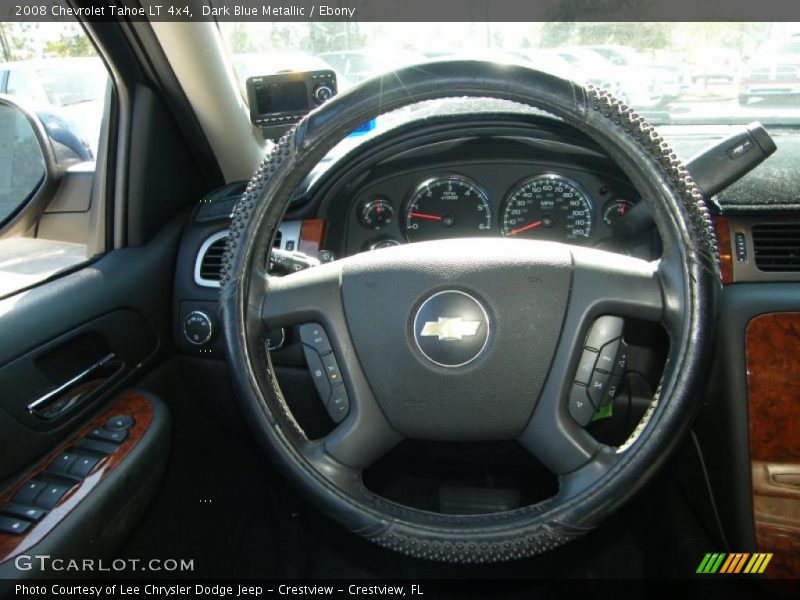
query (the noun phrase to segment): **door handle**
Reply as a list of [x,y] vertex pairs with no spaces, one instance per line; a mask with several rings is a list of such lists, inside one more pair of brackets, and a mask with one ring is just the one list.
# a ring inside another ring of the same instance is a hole
[[755,461],[752,464],[752,477],[754,492],[766,496],[800,498],[800,463],[771,463]]
[[79,406],[89,395],[121,370],[124,362],[112,351],[67,381],[30,403],[27,407],[29,413],[44,420],[51,420],[64,415]]

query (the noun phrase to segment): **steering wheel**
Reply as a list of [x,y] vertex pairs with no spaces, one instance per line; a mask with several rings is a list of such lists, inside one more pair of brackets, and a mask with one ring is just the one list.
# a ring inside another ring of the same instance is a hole
[[[589,531],[644,486],[687,432],[698,406],[712,341],[714,308],[719,279],[716,244],[705,204],[687,172],[651,125],[606,92],[523,67],[472,61],[452,61],[407,68],[364,82],[314,110],[276,144],[255,173],[235,211],[224,261],[221,310],[233,381],[251,426],[292,482],[304,490],[319,507],[353,531],[381,545],[417,557],[464,563],[508,560],[541,553]],[[507,239],[471,239],[416,243],[359,254],[283,277],[268,276],[265,260],[294,190],[318,161],[350,131],[380,114],[425,100],[468,96],[498,98],[542,109],[595,139],[629,177],[651,209],[664,248],[660,259],[652,262],[565,244]],[[446,441],[515,439],[559,478],[559,493],[542,503],[503,512],[468,516],[433,513],[394,503],[365,488],[362,472],[404,438]],[[640,424],[620,448],[598,443],[573,417],[570,397],[587,338],[608,325],[607,315],[660,322],[670,338],[667,362],[659,388]],[[347,415],[323,440],[309,440],[290,413],[263,345],[264,330],[312,322],[325,328],[338,367]]]

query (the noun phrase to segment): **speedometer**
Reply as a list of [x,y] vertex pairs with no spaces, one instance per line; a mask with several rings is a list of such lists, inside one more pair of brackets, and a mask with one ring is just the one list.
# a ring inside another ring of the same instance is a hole
[[405,217],[405,233],[409,242],[414,242],[447,238],[478,236],[490,231],[492,217],[487,194],[476,182],[459,175],[448,175],[425,180],[416,187],[410,199]]
[[591,234],[593,221],[591,201],[586,193],[582,191],[578,184],[557,174],[544,174],[524,181],[515,187],[508,196],[502,212],[502,224],[501,231],[504,236],[559,241],[579,241],[589,238]]

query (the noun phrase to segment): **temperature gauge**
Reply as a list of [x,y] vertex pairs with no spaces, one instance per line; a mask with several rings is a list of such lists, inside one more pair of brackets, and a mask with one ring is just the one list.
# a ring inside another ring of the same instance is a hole
[[605,223],[612,228],[617,224],[617,222],[627,214],[633,206],[633,202],[621,198],[617,198],[608,202],[603,210],[602,217]]
[[359,216],[360,223],[367,228],[376,230],[381,229],[391,223],[394,215],[394,210],[391,202],[386,199],[378,197],[378,198],[364,202],[361,208]]

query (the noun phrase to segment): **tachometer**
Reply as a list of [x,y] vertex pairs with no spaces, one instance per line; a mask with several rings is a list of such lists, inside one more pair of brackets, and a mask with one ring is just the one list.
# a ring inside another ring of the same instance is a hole
[[474,181],[459,175],[449,175],[425,180],[416,187],[409,201],[405,219],[405,233],[409,242],[414,242],[447,238],[476,236],[486,234],[491,228],[491,212],[486,192]]
[[576,183],[557,174],[545,174],[524,181],[511,190],[501,214],[502,218],[501,232],[504,236],[559,241],[578,241],[586,239],[591,235],[593,218],[591,201],[586,193]]

